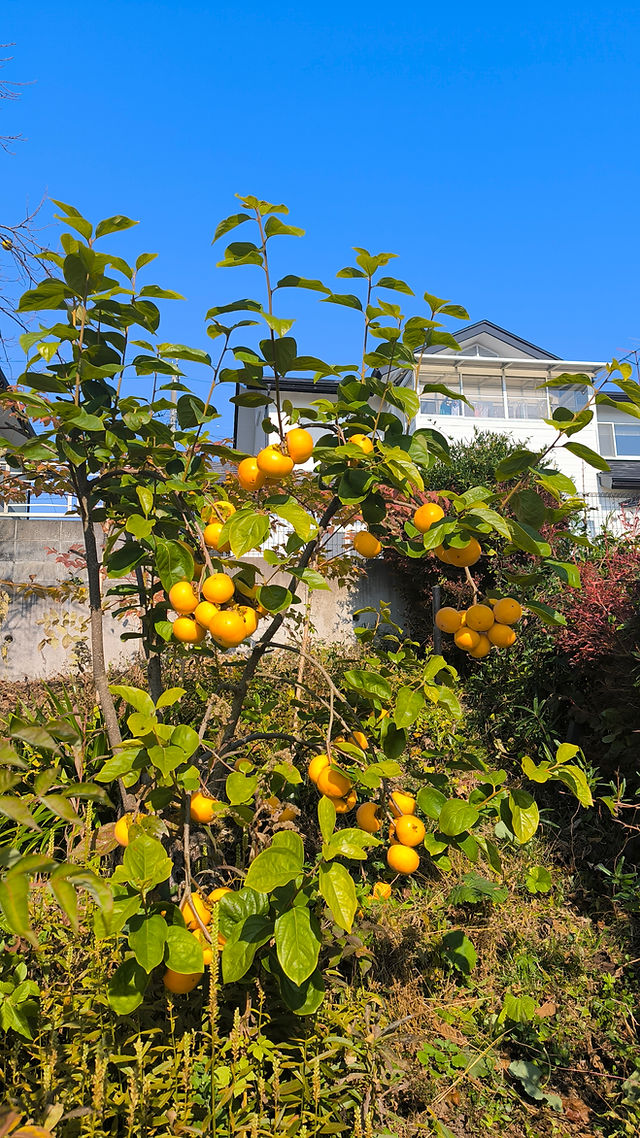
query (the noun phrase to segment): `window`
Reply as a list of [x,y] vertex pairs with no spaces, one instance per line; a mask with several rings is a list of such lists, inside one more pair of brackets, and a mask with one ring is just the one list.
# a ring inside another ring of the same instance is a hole
[[640,425],[615,424],[614,428],[616,455],[619,457],[640,457]]
[[460,353],[462,356],[473,357],[492,357],[497,358],[497,353],[479,344],[474,344],[462,348]]
[[615,449],[613,425],[609,423],[598,423],[598,429],[599,447],[601,455],[606,458],[609,457],[615,457]]
[[465,417],[500,418],[505,418],[501,376],[478,376],[465,374],[463,378],[463,393],[472,405],[463,404]]
[[533,377],[521,378],[512,377],[507,373],[505,378],[507,395],[508,415],[510,419],[543,419],[548,417],[548,411],[546,390],[537,386],[540,381]]
[[640,458],[640,424],[618,424],[599,422],[598,427],[599,446],[601,455],[606,458]]
[[[420,405],[421,413],[425,415],[461,415],[463,404],[458,400],[452,399],[446,395],[435,392],[431,393],[427,392],[421,399]],[[459,379],[455,376],[447,375],[434,376],[428,372],[422,375],[423,382],[442,384],[453,391],[460,391]]]
[[580,411],[585,405],[587,401],[587,388],[579,386],[574,386],[563,388],[548,388],[551,413],[557,408],[562,407],[574,412]]

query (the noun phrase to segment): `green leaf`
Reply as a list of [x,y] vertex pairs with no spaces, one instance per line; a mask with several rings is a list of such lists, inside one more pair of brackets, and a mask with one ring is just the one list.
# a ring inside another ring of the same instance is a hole
[[153,914],[149,916],[139,916],[131,920],[128,941],[129,946],[133,952],[138,963],[147,973],[162,962],[168,933],[168,927],[166,922],[160,914]]
[[140,748],[125,748],[106,760],[100,771],[94,775],[94,779],[98,782],[108,783],[116,780],[131,771],[140,753]]
[[284,611],[292,604],[293,597],[290,591],[284,587],[279,585],[261,586],[257,591],[257,598],[260,604],[270,612],[273,613]]
[[270,529],[270,523],[268,515],[257,512],[253,506],[237,511],[226,521],[220,535],[221,545],[228,539],[234,556],[241,557],[250,550],[260,548],[268,537]]
[[429,786],[425,786],[418,792],[417,799],[417,803],[422,813],[432,819],[437,821],[440,816],[442,808],[447,800],[445,795],[435,787]]
[[65,300],[73,299],[74,293],[64,282],[56,279],[47,279],[39,283],[34,289],[28,290],[21,296],[18,306],[18,312],[54,310],[65,308]]
[[366,279],[367,274],[361,270],[352,266],[348,266],[343,268],[336,273],[336,277],[342,279],[356,279],[354,278]]
[[311,537],[317,534],[318,527],[314,518],[292,498],[269,499],[267,506],[280,517],[291,525],[298,537],[305,542],[309,541]]
[[121,932],[127,921],[139,911],[141,903],[140,895],[136,892],[135,894],[116,897],[113,903],[111,912],[105,913],[98,910],[94,915],[94,931],[97,938],[102,939]]
[[380,841],[371,834],[356,828],[345,828],[335,832],[330,841],[323,846],[322,854],[324,859],[328,861],[336,857],[345,857],[352,860],[366,860],[366,851],[369,847],[380,845]]
[[330,293],[328,296],[324,297],[321,302],[329,302],[361,311],[362,311],[362,304],[359,298],[352,294],[340,294]]
[[12,738],[21,740],[29,744],[36,749],[58,753],[59,749],[57,742],[45,728],[35,724],[26,723],[15,716],[11,716],[9,723],[10,734]]
[[579,746],[567,743],[562,743],[557,748],[555,758],[556,763],[565,763],[576,757],[580,752],[580,748]]
[[296,1015],[310,1015],[315,1013],[323,1002],[325,989],[322,975],[319,970],[315,970],[309,978],[300,985],[295,984],[283,974],[279,978],[282,997],[287,1007]]
[[578,767],[565,765],[553,773],[553,779],[562,782],[571,790],[582,806],[590,808],[593,804],[593,798],[584,772]]
[[141,539],[149,537],[153,530],[154,526],[153,520],[144,518],[139,514],[133,514],[128,517],[125,524],[125,528],[126,532],[130,533],[136,538]]
[[329,864],[321,863],[319,870],[319,889],[332,914],[334,922],[350,934],[357,907],[357,902],[355,886],[352,878],[346,867],[335,861]]
[[15,871],[7,874],[0,882],[0,908],[7,924],[13,933],[28,940],[33,944],[37,946],[37,940],[30,926],[28,910],[29,886],[28,877],[24,874]]
[[224,895],[218,904],[220,930],[225,937],[229,936],[233,928],[250,916],[260,915],[265,916],[269,910],[269,901],[266,895],[249,888],[243,887],[242,889]]
[[167,855],[160,841],[146,834],[141,833],[133,839],[125,849],[123,860],[123,870],[127,880],[142,893],[146,893],[169,877],[172,869],[172,861]]
[[530,840],[537,830],[539,822],[539,812],[536,802],[527,792],[518,789],[513,791],[509,796],[508,803],[511,819],[511,829],[520,845],[524,844]]
[[288,225],[282,222],[278,217],[270,216],[265,225],[265,233],[268,238],[277,235],[304,236],[305,230],[298,227]]
[[[352,505],[360,503],[366,498],[373,483],[373,478],[368,468],[353,467],[346,470],[341,476],[337,492],[340,499],[344,504]],[[357,444],[346,444],[353,449]],[[362,450],[359,455],[362,457]]]
[[472,943],[461,930],[452,930],[443,936],[441,944],[441,950],[444,956],[453,967],[465,975],[469,975],[477,963],[477,954]]
[[40,828],[23,800],[16,796],[0,796],[0,814],[11,819],[11,820],[36,832],[40,832]]
[[545,519],[547,512],[541,497],[534,490],[524,489],[513,494],[511,500],[516,516],[520,521],[537,529]]
[[212,244],[226,234],[245,222],[251,220],[250,215],[243,212],[231,215],[221,221],[216,228]]
[[438,820],[440,831],[447,836],[454,837],[473,828],[480,816],[479,811],[473,806],[461,799],[454,799],[446,800],[442,807]]
[[424,707],[425,701],[424,693],[420,689],[416,690],[403,685],[398,692],[394,716],[395,725],[399,728],[407,728],[413,725]]
[[109,689],[112,694],[120,697],[137,711],[145,715],[153,717],[155,713],[155,706],[150,696],[146,692],[141,689],[125,685],[110,685]]
[[539,452],[534,452],[527,449],[519,449],[514,452],[506,456],[495,468],[495,478],[497,482],[507,481],[517,475],[522,473],[531,467],[539,460],[540,456]]
[[151,262],[157,258],[158,254],[154,253],[143,253],[138,256],[135,263],[136,272]]
[[241,772],[234,771],[227,776],[225,787],[226,793],[229,803],[233,806],[251,802],[255,793],[258,782],[258,777],[254,775],[247,776]]
[[81,822],[81,818],[76,812],[68,801],[63,795],[54,794],[45,795],[40,798],[41,803],[52,813],[57,817],[73,825]]
[[142,1002],[148,982],[148,976],[144,969],[140,967],[135,958],[131,957],[120,964],[116,971],[110,979],[107,990],[108,1003],[117,1015],[127,1015],[132,1013]]
[[540,1086],[540,1082],[542,1077],[542,1072],[534,1063],[523,1060],[514,1061],[509,1064],[509,1071],[514,1077],[520,1081],[525,1092],[528,1096],[538,1101],[544,1100],[546,1096]]
[[289,288],[294,287],[301,288],[323,293],[327,294],[331,291],[320,281],[301,277],[294,275],[288,275],[278,281],[276,288]]
[[415,295],[412,290],[406,282],[392,277],[382,277],[375,282],[375,287],[389,289],[403,293],[411,296]]
[[387,759],[392,760],[398,759],[402,755],[406,748],[407,744],[407,733],[405,729],[397,728],[395,724],[392,720],[387,718],[383,721],[381,734],[382,738],[382,745]]
[[499,1016],[501,1020],[508,1019],[516,1023],[525,1023],[530,1022],[534,1018],[536,1006],[536,1002],[534,998],[530,996],[516,996],[508,992],[505,996],[502,1010]]
[[111,217],[103,220],[96,226],[96,239],[106,235],[128,229],[138,224],[138,222],[122,215],[115,215]]
[[520,524],[514,520],[510,520],[511,537],[513,544],[524,551],[532,554],[538,557],[548,557],[551,553],[551,547],[536,530],[525,524]]
[[138,542],[126,542],[111,552],[105,560],[108,576],[114,578],[126,576],[138,565],[144,560],[147,552]]
[[269,396],[263,393],[256,391],[246,391],[230,398],[229,402],[236,406],[245,407],[256,407],[267,406],[273,403],[273,399]]
[[284,835],[280,834],[275,835],[271,846],[256,857],[250,866],[245,879],[245,886],[262,893],[269,893],[293,880],[302,872],[304,860],[304,849],[302,840],[298,834],[288,833],[287,837],[294,839],[289,848],[285,847],[282,841]]
[[265,914],[250,914],[233,927],[228,936],[222,952],[222,974],[224,983],[236,982],[244,976],[252,964],[256,952],[259,948],[270,940],[273,934],[273,928],[271,920]]
[[563,493],[575,496],[577,492],[574,482],[567,476],[559,472],[552,472],[535,470],[536,482],[555,496],[558,501]]
[[550,777],[548,762],[544,762],[537,766],[529,756],[524,756],[521,761],[522,769],[527,778],[538,783],[542,784],[548,781]]
[[182,344],[168,343],[163,343],[158,346],[158,353],[161,357],[176,360],[198,363],[211,367],[211,358],[209,354],[203,350],[187,346]]
[[551,890],[552,884],[552,879],[548,870],[541,866],[534,866],[529,868],[525,881],[526,888],[531,894],[542,893],[546,894]]
[[325,842],[329,842],[335,829],[336,817],[336,810],[333,802],[327,796],[323,795],[320,799],[318,805],[318,817],[321,834]]
[[168,592],[173,585],[183,580],[192,581],[194,574],[194,562],[193,557],[188,547],[179,542],[159,538],[156,544],[156,552],[155,567],[163,587]]
[[155,285],[149,285],[151,286],[146,286],[139,292],[139,297],[143,298],[166,299],[184,300],[185,298],[180,294],[171,290],[163,289]]
[[171,745],[178,747],[183,751],[186,758],[190,758],[195,752],[200,744],[200,740],[197,732],[192,727],[187,724],[180,724],[173,729],[170,737]]
[[470,872],[464,875],[461,883],[453,888],[449,896],[449,903],[455,905],[467,903],[477,904],[487,900],[497,904],[502,902],[508,897],[508,889],[474,872]]
[[175,705],[176,703],[181,701],[182,697],[186,694],[186,689],[179,687],[174,687],[164,691],[160,696],[156,704],[156,710],[158,710]]
[[390,684],[384,677],[374,671],[359,669],[350,669],[345,672],[344,679],[348,686],[371,699],[377,699],[383,702],[389,702],[392,694]]
[[558,627],[566,626],[567,622],[565,616],[560,612],[547,605],[537,601],[528,600],[527,605],[528,609],[542,620],[546,625]]
[[28,763],[20,757],[14,747],[13,747],[5,741],[0,741],[0,766],[7,766],[22,769],[28,769]]
[[164,959],[167,967],[181,974],[189,974],[202,973],[204,968],[202,947],[200,942],[187,928],[175,924],[167,926],[166,935],[166,943],[164,949]]
[[581,588],[581,583],[580,572],[576,564],[572,563],[558,561],[551,559],[545,559],[545,565],[564,583],[574,588]]
[[297,905],[286,911],[277,918],[275,924],[275,941],[278,960],[286,976],[297,985],[302,984],[315,970],[318,959],[321,941],[318,923],[305,906]]
[[563,445],[563,449],[566,449],[580,458],[595,469],[605,472],[610,470],[610,467],[606,460],[590,448],[581,443],[575,442],[568,442]]

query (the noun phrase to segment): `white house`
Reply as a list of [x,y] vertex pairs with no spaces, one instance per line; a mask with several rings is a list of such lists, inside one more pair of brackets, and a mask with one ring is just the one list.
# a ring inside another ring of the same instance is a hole
[[[485,319],[455,332],[461,352],[436,347],[425,350],[420,369],[420,392],[426,383],[440,383],[464,395],[471,406],[442,394],[423,393],[415,427],[433,426],[453,442],[472,439],[475,428],[510,434],[516,442],[529,444],[532,450],[543,450],[558,434],[546,421],[558,406],[579,410],[587,399],[585,387],[541,388],[541,383],[565,373],[583,373],[592,378],[605,379],[604,361],[564,360]],[[596,529],[612,511],[617,512],[621,506],[635,511],[640,500],[640,421],[602,404],[596,408],[592,421],[579,433],[578,440],[607,459],[612,470],[601,474],[570,452],[560,447],[554,451],[554,464],[573,479],[578,492],[589,504],[589,528]],[[262,426],[265,408],[237,408],[234,445],[246,453],[255,453],[269,441]],[[334,380],[313,381],[307,377],[288,377],[281,381],[282,395],[297,407],[308,406],[315,398],[331,396],[335,391]],[[397,384],[407,383],[408,373],[399,371],[393,376]],[[624,397],[616,392],[616,401],[625,402]]]

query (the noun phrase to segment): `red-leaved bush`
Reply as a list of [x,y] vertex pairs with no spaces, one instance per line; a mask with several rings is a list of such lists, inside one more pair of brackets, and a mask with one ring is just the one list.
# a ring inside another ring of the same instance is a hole
[[631,540],[622,544],[606,544],[601,556],[596,559],[583,562],[580,566],[582,586],[581,590],[567,590],[562,598],[561,606],[567,619],[567,626],[558,633],[557,645],[574,667],[588,662],[592,666],[597,662],[606,663],[607,670],[622,656],[626,657],[636,646],[638,627],[637,619],[640,596],[640,546]]

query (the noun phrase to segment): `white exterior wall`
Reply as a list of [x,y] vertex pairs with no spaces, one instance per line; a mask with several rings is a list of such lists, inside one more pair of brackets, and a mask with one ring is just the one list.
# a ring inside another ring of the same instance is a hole
[[[238,407],[238,422],[236,444],[237,449],[254,455],[269,443],[277,441],[277,437],[273,434],[268,436],[261,425],[266,417],[270,418],[274,425],[277,425],[277,416],[274,406],[253,408]],[[316,399],[328,399],[333,401],[334,397],[330,394],[318,392],[315,388],[304,392],[286,391],[282,393],[282,401],[288,400],[294,408],[307,409]],[[315,439],[326,433],[326,428],[323,424],[317,427],[305,425]],[[287,417],[283,415],[284,426],[290,425]],[[302,468],[310,468],[312,464],[308,463]]]
[[[452,443],[473,441],[474,430],[508,434],[516,444],[527,445],[532,451],[541,451],[552,443],[558,433],[541,420],[532,419],[515,421],[507,418],[488,418],[457,415],[420,415],[416,418],[416,427],[431,427],[436,429]],[[559,446],[549,455],[549,462],[572,479],[579,494],[594,494],[598,492],[597,472],[576,456]],[[576,440],[598,452],[598,436],[595,416],[593,421],[576,436]]]
[[[518,420],[492,417],[457,415],[428,415],[420,413],[415,420],[415,427],[433,427],[452,443],[472,441],[475,429],[509,434],[516,443],[527,445],[533,450],[542,450],[552,442],[557,433],[541,419]],[[237,448],[249,454],[255,454],[270,441],[274,441],[274,435],[268,437],[261,424],[267,413],[275,424],[276,420],[274,408],[239,408],[238,410],[238,431],[236,443]],[[579,494],[597,494],[599,490],[596,471],[570,452],[558,447],[553,453],[553,464],[573,479]],[[297,408],[309,407],[315,398],[332,398],[311,390],[307,392],[287,392],[282,395]],[[584,444],[597,452],[599,451],[596,417],[577,437]],[[422,380],[441,378],[441,370],[435,368],[431,378],[423,367]],[[604,413],[618,415],[624,421],[624,415],[609,408],[601,408],[600,417],[604,419]],[[309,427],[315,437],[324,433],[325,427]],[[539,374],[531,379],[533,387],[541,381],[544,377]],[[490,373],[490,364],[487,360],[486,375]],[[459,403],[460,411],[465,406]]]

